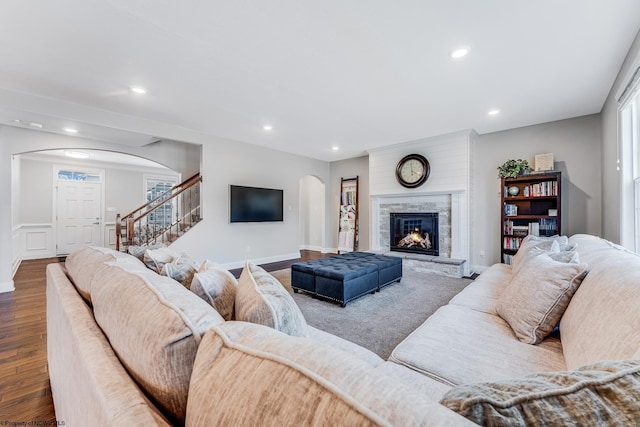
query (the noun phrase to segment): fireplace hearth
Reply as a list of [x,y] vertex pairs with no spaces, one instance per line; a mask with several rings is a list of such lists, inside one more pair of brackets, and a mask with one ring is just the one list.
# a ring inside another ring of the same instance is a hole
[[412,253],[439,256],[438,244],[439,240],[438,231],[438,212],[420,212],[418,213],[390,213],[390,250],[395,251],[408,252]]

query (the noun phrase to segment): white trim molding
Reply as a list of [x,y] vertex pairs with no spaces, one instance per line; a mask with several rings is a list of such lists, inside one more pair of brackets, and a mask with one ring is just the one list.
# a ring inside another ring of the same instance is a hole
[[19,248],[19,256],[21,260],[48,258],[56,256],[56,252],[55,243],[53,237],[53,224],[23,224],[18,228],[20,229]]
[[[268,257],[247,260],[256,265],[260,265],[265,264],[301,258],[301,255],[299,251],[294,253],[285,254]],[[237,261],[224,264],[221,266],[226,269],[232,269],[241,268],[245,266],[246,261]]]
[[11,292],[15,290],[14,284],[13,280],[12,280],[8,282],[4,282],[0,283],[0,293],[2,293]]

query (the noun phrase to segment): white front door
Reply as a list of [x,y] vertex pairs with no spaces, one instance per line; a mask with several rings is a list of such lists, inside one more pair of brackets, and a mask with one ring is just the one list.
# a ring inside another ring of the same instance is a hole
[[102,246],[101,208],[102,192],[102,182],[58,181],[57,202],[57,255],[64,255],[84,246]]

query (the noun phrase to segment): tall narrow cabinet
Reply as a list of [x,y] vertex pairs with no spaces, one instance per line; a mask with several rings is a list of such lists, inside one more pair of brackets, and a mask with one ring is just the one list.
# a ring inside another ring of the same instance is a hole
[[351,252],[357,250],[358,244],[358,190],[359,180],[357,175],[355,178],[341,178],[340,187],[340,204],[338,229],[338,252]]
[[502,178],[501,257],[503,263],[511,264],[512,257],[516,254],[524,238],[529,234],[544,236],[561,234],[561,172],[547,172],[543,173],[533,173],[512,178]]

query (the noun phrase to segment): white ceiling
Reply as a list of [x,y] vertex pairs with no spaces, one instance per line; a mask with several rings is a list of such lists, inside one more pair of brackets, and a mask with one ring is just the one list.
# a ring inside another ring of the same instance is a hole
[[[138,0],[5,0],[0,3],[0,123],[14,126],[13,119],[47,122],[47,131],[56,132],[73,121],[80,135],[140,146],[157,136],[192,141],[211,134],[329,161],[361,155],[368,149],[471,128],[485,133],[599,112],[640,25],[640,0],[542,0],[538,1],[478,0],[439,1],[431,0],[276,0],[272,1]],[[469,56],[453,61],[447,53],[462,44],[471,47]],[[131,84],[147,87],[147,95],[134,95],[127,90]],[[500,115],[487,116],[488,110],[501,109]],[[263,131],[263,124],[273,125],[273,131]],[[105,137],[101,130],[115,133]]]

